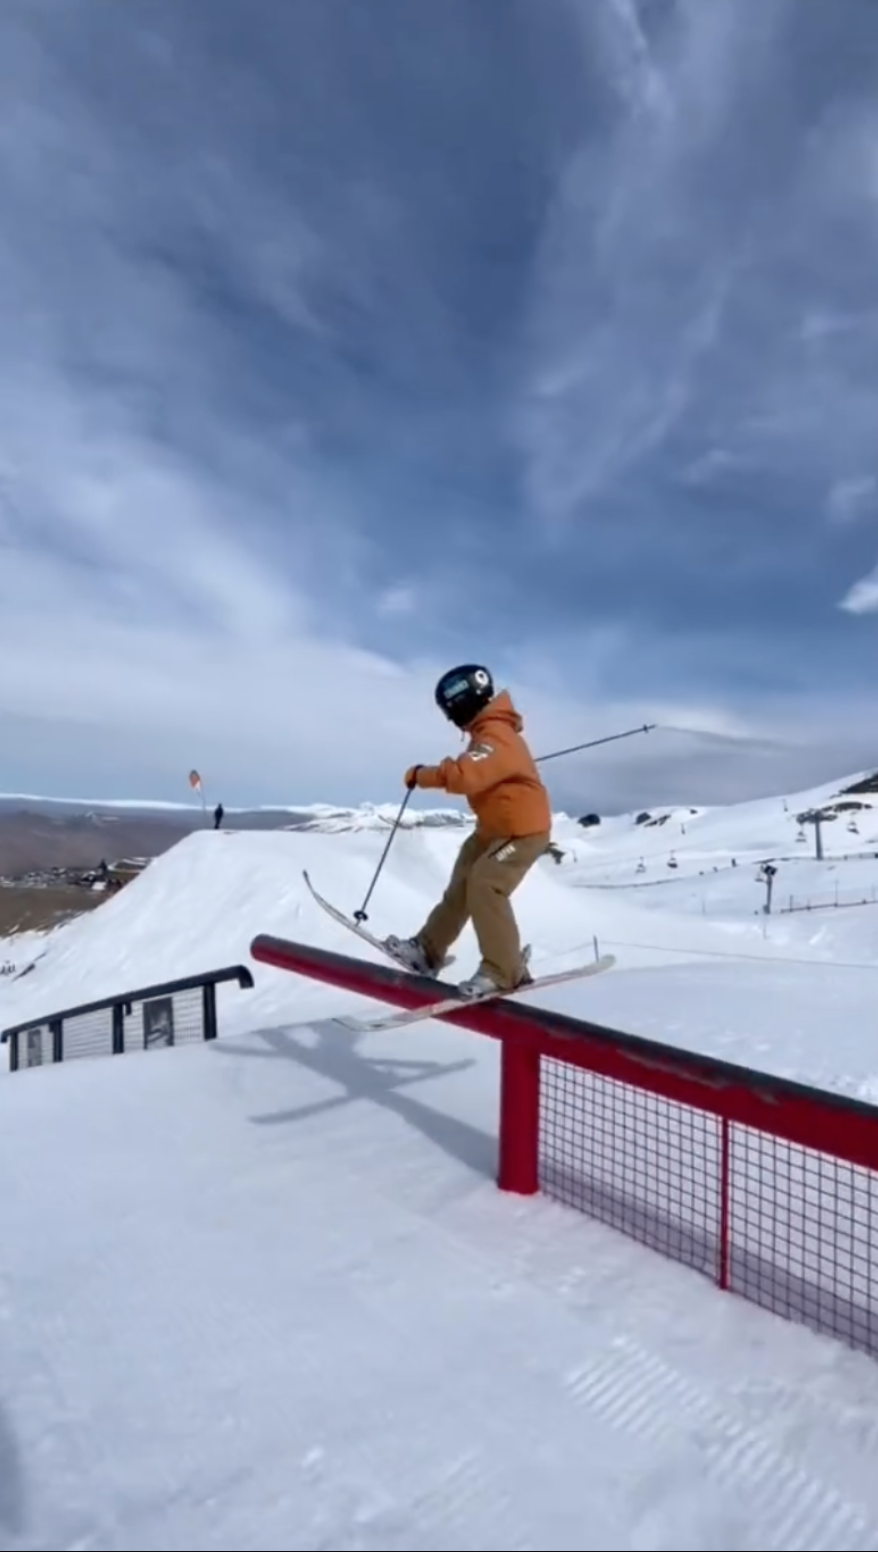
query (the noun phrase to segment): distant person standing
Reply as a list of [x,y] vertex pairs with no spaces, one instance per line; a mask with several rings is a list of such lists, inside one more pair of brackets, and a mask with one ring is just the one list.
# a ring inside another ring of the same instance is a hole
[[214,830],[218,831],[221,825],[224,817],[224,809],[222,804],[218,803],[214,811]]

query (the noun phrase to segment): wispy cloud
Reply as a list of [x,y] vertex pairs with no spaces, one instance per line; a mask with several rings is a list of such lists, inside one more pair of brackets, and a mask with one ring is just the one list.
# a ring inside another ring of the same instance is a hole
[[853,584],[841,600],[840,607],[852,614],[868,614],[878,611],[878,565],[876,568]]
[[[877,50],[878,15],[855,3],[833,32],[819,6],[772,0],[749,8],[730,0],[657,6],[618,0],[612,6],[576,8],[593,78],[603,87],[602,135],[586,124],[558,185],[541,246],[533,311],[531,395],[525,407],[531,501],[555,543],[569,544],[574,530],[604,543],[610,527],[654,558],[686,548],[688,575],[724,583],[726,616],[739,609],[716,537],[737,535],[738,551],[780,588],[783,574],[830,607],[814,551],[837,540],[821,532],[828,493],[846,480],[870,478],[876,467],[874,427],[878,401],[875,255],[878,227],[873,175],[878,116],[870,83]],[[814,330],[814,321],[844,314],[845,331]],[[700,471],[698,503],[686,498],[686,475]],[[667,609],[679,604],[671,582]]]

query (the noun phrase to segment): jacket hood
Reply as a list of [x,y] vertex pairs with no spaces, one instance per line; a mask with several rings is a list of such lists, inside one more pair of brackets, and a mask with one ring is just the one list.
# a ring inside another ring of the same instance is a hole
[[517,733],[521,733],[524,725],[523,719],[514,707],[508,691],[503,690],[493,698],[474,720],[467,731],[471,733],[481,733],[492,723],[499,722],[510,727]]

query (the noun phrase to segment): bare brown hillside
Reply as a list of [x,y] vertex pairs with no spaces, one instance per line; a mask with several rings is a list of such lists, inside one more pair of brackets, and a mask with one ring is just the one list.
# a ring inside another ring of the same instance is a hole
[[17,876],[33,870],[59,867],[82,868],[95,867],[103,857],[108,861],[127,856],[154,856],[166,850],[198,826],[187,818],[91,814],[68,814],[50,815],[22,809],[0,812],[0,876]]
[[0,940],[12,938],[17,932],[40,931],[53,927],[74,916],[93,909],[112,897],[108,894],[70,886],[55,888],[0,888]]
[[[205,818],[198,810],[132,810],[52,804],[40,799],[17,801],[0,798],[0,877],[8,878],[55,868],[88,869],[96,867],[102,859],[109,863],[127,857],[155,857],[192,833],[212,826],[212,817]],[[307,811],[283,810],[256,810],[229,814],[226,823],[239,830],[276,830],[313,822],[313,814]]]

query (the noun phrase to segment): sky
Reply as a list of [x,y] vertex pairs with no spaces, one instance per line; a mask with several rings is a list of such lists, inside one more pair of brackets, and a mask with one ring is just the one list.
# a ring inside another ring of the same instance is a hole
[[659,801],[719,802],[795,788],[878,763],[875,681],[878,571],[878,10],[873,0],[503,0],[380,0],[214,0],[202,5],[169,0],[3,0],[0,21],[0,791],[185,800],[192,766],[225,803],[388,800],[400,792],[403,769],[459,750],[431,698],[437,675],[455,662],[484,661],[515,696],[537,753],[654,720],[656,733],[546,767],[556,807],[611,811]]

